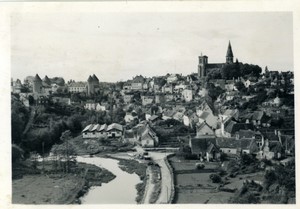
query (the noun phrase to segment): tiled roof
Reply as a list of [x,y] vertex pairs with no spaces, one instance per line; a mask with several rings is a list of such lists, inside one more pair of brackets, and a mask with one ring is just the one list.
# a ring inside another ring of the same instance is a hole
[[191,150],[193,154],[198,154],[207,151],[211,143],[215,144],[216,143],[216,139],[215,136],[201,136],[203,137],[192,138],[191,141]]
[[252,116],[252,120],[261,120],[264,114],[264,112],[262,111],[255,111]]
[[123,131],[123,126],[119,124],[115,123],[110,124],[107,128],[107,131],[114,130],[115,129],[119,131]]
[[216,145],[220,148],[238,148],[239,146],[239,142],[240,144],[239,140],[237,140],[234,138],[217,138],[216,141]]

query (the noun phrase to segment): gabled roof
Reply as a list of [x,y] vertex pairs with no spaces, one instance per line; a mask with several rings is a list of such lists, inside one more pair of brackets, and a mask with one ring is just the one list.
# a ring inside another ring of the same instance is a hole
[[100,128],[100,124],[96,124],[96,126],[95,124],[91,130],[92,132],[96,131]]
[[264,112],[262,111],[255,111],[252,116],[252,120],[261,120],[263,118]]
[[255,135],[259,134],[258,132],[250,130],[239,130],[238,134],[240,139],[245,138],[251,138],[255,137]]
[[199,118],[200,118],[204,120],[208,119],[206,118],[211,114],[208,112],[204,112],[206,111],[202,112],[202,113]]
[[47,75],[46,75],[44,79],[43,79],[46,84],[50,85],[51,83],[51,82]]
[[128,131],[125,131],[124,136],[124,138],[134,138],[134,132],[130,130],[126,130]]
[[239,146],[239,142],[240,144],[239,140],[234,139],[236,138],[216,138],[216,145],[220,148],[238,148]]
[[82,132],[86,132],[93,128],[94,124],[89,124],[91,125],[87,125]]
[[229,133],[234,134],[240,130],[253,130],[255,129],[253,124],[247,123],[238,123],[234,121],[231,120],[230,119],[228,123],[225,123],[225,131]]
[[148,119],[151,121],[157,120],[156,119],[160,116],[155,115],[153,115]]
[[208,149],[210,145],[210,144],[214,144],[216,143],[216,139],[215,136],[203,136],[199,137],[190,139],[191,141],[191,150],[193,154],[200,154],[200,153],[209,151]]
[[42,81],[38,74],[36,74],[35,78],[34,76],[34,81]]
[[145,79],[143,76],[139,75],[140,76],[135,76],[137,77],[133,78],[132,83],[144,83]]
[[69,87],[86,87],[86,83],[82,82],[76,82],[69,84]]
[[95,74],[93,74],[92,79],[95,81],[99,81],[99,80]]
[[119,131],[123,131],[123,126],[119,124],[115,123],[110,124],[107,128],[107,132],[108,131],[114,130],[114,129]]
[[281,152],[282,150],[282,146],[279,141],[269,141],[269,147],[270,151],[277,153],[275,152]]
[[243,139],[239,140],[240,142],[240,148],[245,150],[246,149],[250,149],[250,148],[253,142],[254,144],[255,140],[256,139]]
[[87,81],[90,82],[94,81],[92,80],[94,79],[90,76],[89,76]]

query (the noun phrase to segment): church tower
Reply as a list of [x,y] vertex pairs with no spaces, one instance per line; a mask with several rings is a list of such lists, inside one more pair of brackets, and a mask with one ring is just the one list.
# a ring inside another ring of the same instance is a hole
[[206,75],[206,65],[208,62],[208,57],[204,55],[203,57],[201,53],[201,56],[199,56],[198,72],[198,77],[201,78],[205,77]]
[[229,43],[226,55],[226,64],[232,64],[233,62],[233,58],[234,58],[232,50],[230,40]]

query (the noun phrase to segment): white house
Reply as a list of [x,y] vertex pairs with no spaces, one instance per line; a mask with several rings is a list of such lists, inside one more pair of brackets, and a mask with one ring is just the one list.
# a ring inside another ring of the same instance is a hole
[[119,124],[115,123],[111,124],[107,127],[107,136],[112,138],[121,137],[123,134],[123,126]]
[[188,102],[192,101],[193,97],[193,90],[189,89],[185,89],[182,91],[182,95],[185,101]]

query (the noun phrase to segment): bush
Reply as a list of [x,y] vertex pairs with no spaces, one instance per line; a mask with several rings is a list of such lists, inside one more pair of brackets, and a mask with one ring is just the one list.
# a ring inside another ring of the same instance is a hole
[[205,167],[206,166],[202,163],[196,163],[195,167],[197,168],[195,169],[201,170],[199,169],[204,169]]
[[220,183],[222,180],[220,175],[216,174],[212,174],[208,177],[212,180],[213,183]]

